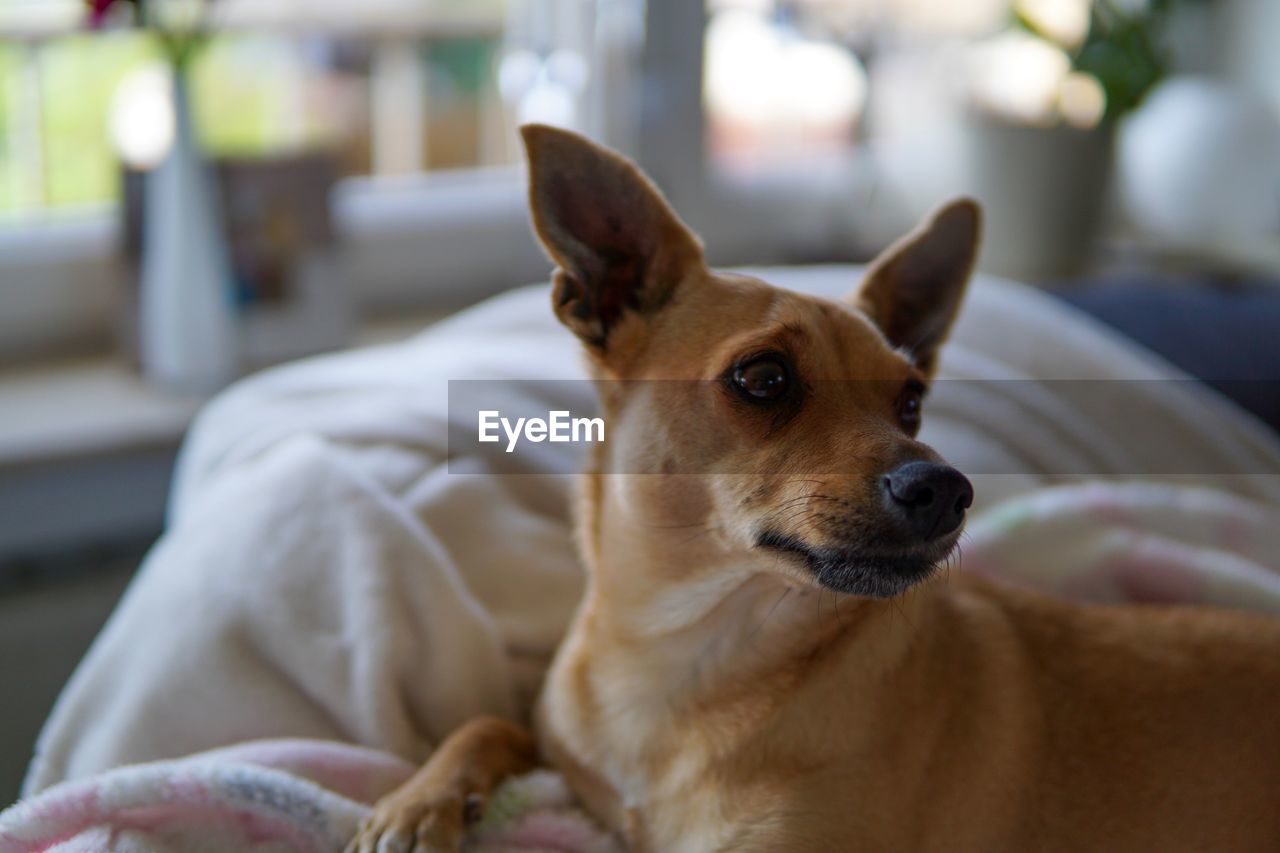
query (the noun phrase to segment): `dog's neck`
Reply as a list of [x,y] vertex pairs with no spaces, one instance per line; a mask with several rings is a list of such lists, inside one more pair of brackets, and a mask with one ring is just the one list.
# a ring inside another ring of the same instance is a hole
[[591,623],[583,627],[608,636],[599,647],[643,659],[643,670],[663,670],[664,696],[672,702],[700,699],[719,690],[725,683],[747,679],[786,678],[796,661],[812,660],[835,647],[844,646],[874,632],[878,648],[888,639],[875,629],[883,623],[894,623],[891,642],[900,649],[879,649],[876,659],[880,666],[890,666],[905,653],[927,595],[892,601],[861,599],[799,583],[771,569],[771,554],[726,548],[713,532],[697,524],[675,529],[653,529],[637,523],[603,494],[587,534],[592,575],[584,611]]
[[[692,515],[688,525],[657,527],[637,521],[617,494],[610,494],[610,476],[592,473],[584,477],[578,516],[579,543],[589,568],[588,588],[574,625],[558,655],[538,712],[545,750],[572,765],[590,809],[609,826],[622,826],[643,813],[647,802],[697,782],[683,773],[700,774],[709,755],[692,756],[681,750],[681,731],[702,726],[705,749],[734,749],[733,737],[706,720],[735,720],[734,732],[770,730],[776,714],[787,714],[787,700],[805,691],[813,703],[849,704],[848,680],[879,686],[906,667],[927,620],[924,610],[928,596],[910,596],[904,601],[861,600],[814,588],[770,570],[767,555],[729,548]],[[678,770],[661,764],[676,755],[684,755]]]

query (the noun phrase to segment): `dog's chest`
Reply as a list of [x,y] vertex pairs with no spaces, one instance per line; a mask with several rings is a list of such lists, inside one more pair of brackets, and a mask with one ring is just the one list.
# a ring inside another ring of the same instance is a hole
[[[546,705],[558,739],[576,757],[611,786],[627,809],[647,800],[651,792],[653,770],[666,767],[673,756],[679,754],[674,720],[664,692],[647,679],[637,678],[633,672],[610,673],[606,667],[593,667],[589,678],[569,684],[553,675],[546,698]],[[696,759],[685,753],[685,763]]]
[[[736,795],[719,784],[717,753],[724,747],[695,724],[672,711],[669,692],[658,686],[664,682],[638,678],[633,670],[626,673],[595,665],[589,679],[571,677],[572,666],[553,673],[544,696],[545,723],[563,752],[561,765],[572,786],[595,813],[628,838],[634,850],[693,851],[724,849],[740,830],[745,807],[741,790]],[[758,808],[745,808],[745,812],[758,816]]]

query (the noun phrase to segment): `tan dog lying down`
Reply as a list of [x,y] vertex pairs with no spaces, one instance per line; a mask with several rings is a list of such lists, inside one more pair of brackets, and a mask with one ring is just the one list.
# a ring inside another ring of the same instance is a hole
[[[923,395],[974,263],[980,212],[967,200],[950,204],[880,257],[846,303],[801,296],[751,278],[708,271],[698,242],[648,181],[625,159],[571,134],[537,125],[525,128],[536,230],[556,264],[553,308],[590,356],[609,430],[583,481],[578,517],[581,550],[591,575],[585,599],[549,674],[531,734],[506,722],[477,719],[454,734],[411,781],[380,804],[351,849],[455,849],[489,792],[503,778],[545,761],[561,771],[590,811],[637,850],[1280,850],[1280,622],[1205,609],[1075,606],[936,570],[955,547],[972,494],[968,481],[916,439]],[[611,383],[609,379],[691,381]]]

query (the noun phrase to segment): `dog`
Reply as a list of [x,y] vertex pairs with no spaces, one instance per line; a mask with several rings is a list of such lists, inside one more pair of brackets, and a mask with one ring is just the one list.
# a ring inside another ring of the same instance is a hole
[[534,229],[554,262],[553,309],[586,351],[609,428],[582,481],[576,527],[589,578],[583,602],[553,662],[529,730],[498,719],[475,720],[451,735],[416,776],[377,805],[350,850],[455,850],[501,779],[545,763],[560,771],[587,809],[634,851],[779,851],[1280,850],[1280,621],[1209,609],[1072,605],[939,569],[955,548],[973,492],[968,480],[917,439],[923,400],[974,264],[981,224],[978,206],[964,199],[946,205],[876,259],[847,300],[833,301],[788,292],[751,277],[708,270],[700,243],[634,164],[568,131],[525,126]]

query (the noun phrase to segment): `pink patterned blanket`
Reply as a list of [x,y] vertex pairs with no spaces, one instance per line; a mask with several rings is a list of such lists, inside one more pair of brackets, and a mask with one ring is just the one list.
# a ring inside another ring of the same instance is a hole
[[[89,779],[62,783],[0,814],[0,849],[3,853],[141,851],[341,851],[372,803],[408,778],[415,768],[405,761],[373,750],[321,741],[273,740],[253,742],[175,760],[123,767]],[[613,851],[614,843],[575,808],[567,788],[555,773],[538,771],[506,783],[494,795],[468,849],[478,851]]]

